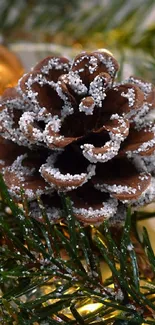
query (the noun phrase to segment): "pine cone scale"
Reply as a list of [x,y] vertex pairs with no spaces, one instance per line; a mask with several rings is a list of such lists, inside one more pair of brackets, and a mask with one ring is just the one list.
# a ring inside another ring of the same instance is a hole
[[145,156],[150,155],[154,152],[155,148],[155,127],[154,125],[150,127],[141,128],[140,131],[133,127],[130,128],[130,132],[128,138],[123,142],[121,150],[124,152],[130,154],[128,153],[132,152],[132,154],[138,154],[141,156]]
[[151,180],[151,174],[143,171],[138,171],[134,164],[126,158],[120,158],[115,158],[109,162],[106,163],[102,166],[98,165],[96,169],[96,174],[93,178],[94,187],[102,191],[106,191],[110,192],[112,196],[122,201],[126,200],[130,200],[137,199],[147,188],[150,184]]

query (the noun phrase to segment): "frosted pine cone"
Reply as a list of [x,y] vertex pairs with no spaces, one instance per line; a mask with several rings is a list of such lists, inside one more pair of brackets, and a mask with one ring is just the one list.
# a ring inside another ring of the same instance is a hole
[[61,57],[49,57],[40,62],[27,74],[20,79],[17,87],[8,89],[2,97],[0,111],[0,131],[1,135],[0,146],[0,167],[7,185],[12,196],[19,200],[21,188],[23,188],[34,214],[38,215],[36,208],[36,198],[39,194],[42,198],[51,220],[60,218],[60,205],[59,192],[65,192],[70,197],[76,217],[86,224],[97,224],[117,214],[120,207],[128,205],[143,205],[153,200],[155,196],[154,164],[155,138],[155,126],[152,116],[152,111],[155,107],[155,89],[152,84],[133,77],[120,83],[114,82],[118,68],[118,64],[114,57],[107,51],[100,50],[90,53],[84,52],[77,56],[73,62]]

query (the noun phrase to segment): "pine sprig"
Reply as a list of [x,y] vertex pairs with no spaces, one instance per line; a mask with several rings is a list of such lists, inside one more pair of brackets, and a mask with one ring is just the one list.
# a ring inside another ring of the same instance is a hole
[[[26,325],[39,324],[65,325],[70,324],[74,325],[78,324],[85,325],[93,324],[97,325],[106,324],[114,325],[149,324],[154,324],[155,310],[155,284],[154,277],[147,279],[138,264],[138,257],[132,239],[133,227],[131,211],[128,211],[125,224],[122,233],[121,239],[115,238],[107,221],[100,228],[88,227],[84,228],[74,217],[69,199],[62,195],[62,223],[51,225],[39,198],[38,203],[42,212],[44,222],[42,223],[29,217],[28,206],[25,210],[20,208],[11,198],[1,177],[0,184],[2,199],[0,206],[0,286],[1,290],[0,307],[0,319],[3,324],[22,324]],[[144,228],[143,241],[138,243],[145,249],[151,270],[155,273],[155,258],[147,232]],[[107,276],[102,271],[101,265],[104,260],[108,265],[110,270]],[[12,210],[12,215],[6,214],[6,205]],[[25,207],[25,201],[22,206]]]
[[[139,56],[135,57],[135,50],[142,50],[145,52],[144,61],[146,61],[146,53],[154,57],[154,32],[155,28],[152,14],[155,9],[155,5],[153,0],[147,0],[131,1],[130,6],[128,0],[113,0],[109,1],[103,0],[100,4],[98,1],[88,0],[84,2],[72,0],[68,1],[64,0],[59,1],[53,0],[49,1],[29,0],[25,1],[15,0],[1,0],[0,23],[1,32],[7,42],[19,40],[27,37],[27,40],[38,42],[37,32],[41,41],[49,42],[53,41],[60,44],[78,47],[84,45],[84,48],[92,48],[106,47],[112,50],[115,49],[123,50],[130,49],[133,51],[133,61],[139,61]],[[143,64],[139,64],[139,68],[143,69]]]

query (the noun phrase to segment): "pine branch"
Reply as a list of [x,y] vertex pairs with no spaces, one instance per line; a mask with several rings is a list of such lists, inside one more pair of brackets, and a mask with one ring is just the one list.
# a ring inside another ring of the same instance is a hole
[[[132,238],[134,232],[131,211],[128,211],[125,224],[119,241],[114,235],[107,221],[97,229],[93,227],[83,227],[74,217],[69,199],[62,195],[62,220],[59,224],[51,225],[49,221],[40,199],[37,200],[43,215],[44,223],[39,222],[29,217],[28,206],[23,210],[12,200],[1,177],[0,184],[2,199],[0,206],[0,243],[0,285],[1,289],[0,308],[0,318],[4,324],[20,324],[29,325],[34,323],[39,324],[65,325],[70,324],[93,324],[97,325],[106,324],[116,325],[147,324],[154,324],[155,310],[155,283],[154,278],[155,270],[154,255],[148,235],[144,229],[142,244],[139,240],[139,245],[145,249],[150,269],[153,275],[151,279],[146,278],[139,265],[135,244]],[[108,264],[110,270],[107,278],[102,270],[101,264],[103,260]],[[6,213],[6,205],[11,209],[12,215]],[[23,207],[27,204],[23,201]]]
[[119,50],[128,48],[135,52],[135,49],[141,49],[149,54],[154,55],[154,21],[148,18],[155,9],[155,5],[153,0],[147,0],[131,1],[129,5],[128,0],[113,0],[108,2],[103,0],[102,3],[91,1],[85,1],[84,5],[82,1],[77,1],[73,0],[69,1],[64,0],[58,1],[54,0],[48,1],[39,1],[33,0],[29,1],[11,0],[1,0],[0,23],[1,32],[7,40],[11,39],[15,41],[19,40],[22,34],[28,36],[32,40],[36,39],[36,32],[39,33],[41,39],[49,42],[54,41],[65,45],[84,44],[84,48],[105,47],[112,49]]

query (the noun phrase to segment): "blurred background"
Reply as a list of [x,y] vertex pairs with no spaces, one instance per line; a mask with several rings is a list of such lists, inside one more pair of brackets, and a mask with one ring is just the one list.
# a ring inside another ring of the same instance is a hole
[[0,37],[1,43],[7,46],[16,53],[20,57],[26,71],[39,60],[49,54],[62,54],[71,57],[83,50],[101,48],[107,48],[114,54],[121,64],[121,73],[127,77],[132,74],[135,74],[154,81],[153,69],[155,66],[155,0],[149,0],[71,0],[0,0]]

